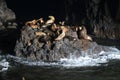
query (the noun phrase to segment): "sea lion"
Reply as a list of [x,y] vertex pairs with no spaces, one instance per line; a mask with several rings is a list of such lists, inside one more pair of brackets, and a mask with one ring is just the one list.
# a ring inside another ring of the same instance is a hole
[[46,36],[46,33],[42,32],[35,32],[36,36]]
[[40,24],[43,24],[44,22],[43,18],[38,19],[38,22],[40,22]]
[[55,20],[54,16],[48,16],[50,19],[46,21],[44,25],[41,26],[44,28],[45,28],[51,25],[55,22]]
[[37,25],[37,20],[31,20],[33,21],[29,21],[24,24],[27,26],[29,26],[33,28],[39,28],[38,24],[37,26],[36,23]]
[[78,35],[79,39],[83,39],[91,41],[93,41],[91,37],[87,34],[87,31],[85,27],[84,26],[80,26],[79,28],[78,26]]
[[65,26],[65,21],[60,22],[58,23],[63,26],[64,24]]
[[44,24],[48,25],[46,24],[50,24],[54,23],[55,19],[54,16],[49,16],[50,19],[46,21],[47,22]]
[[41,25],[43,25],[45,23],[43,19],[44,18],[40,18],[38,19],[36,24],[41,27]]
[[55,40],[60,40],[64,38],[65,36],[65,34],[68,30],[69,29],[64,26],[61,26],[62,32]]
[[54,23],[51,27],[51,30],[54,31],[58,30],[59,27]]

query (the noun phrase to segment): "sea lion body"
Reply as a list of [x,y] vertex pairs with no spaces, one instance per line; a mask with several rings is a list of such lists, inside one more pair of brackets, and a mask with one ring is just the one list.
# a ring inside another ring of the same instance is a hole
[[91,41],[93,41],[91,37],[87,34],[87,31],[85,27],[83,26],[82,26],[78,28],[78,31],[79,39],[83,39]]
[[54,40],[60,40],[64,38],[66,34],[66,33],[68,30],[68,28],[64,26],[61,26],[62,33]]
[[54,23],[55,19],[54,16],[49,16],[50,19],[46,21],[47,22],[44,24],[48,25],[46,24],[50,24]]

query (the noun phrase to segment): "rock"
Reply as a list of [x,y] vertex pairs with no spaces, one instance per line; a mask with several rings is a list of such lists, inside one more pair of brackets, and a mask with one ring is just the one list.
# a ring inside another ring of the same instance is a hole
[[10,26],[13,24],[10,22],[8,22],[7,25]]
[[[29,60],[36,61],[58,61],[62,58],[70,58],[71,56],[74,57],[78,57],[87,55],[89,56],[96,55],[101,51],[109,51],[109,47],[108,49],[102,46],[97,45],[97,43],[95,42],[93,42],[83,39],[80,38],[79,40],[78,36],[77,31],[73,30],[72,28],[68,26],[64,26],[64,27],[68,28],[68,30],[63,38],[59,40],[55,40],[61,33],[61,26],[57,24],[56,29],[59,29],[55,31],[50,30],[53,25],[52,23],[51,25],[44,27],[42,27],[38,25],[34,24],[35,25],[29,26],[23,26],[20,37],[17,41],[16,43],[15,50],[16,56],[21,57],[23,57]],[[43,35],[36,35],[35,33],[40,31],[42,33],[46,33]],[[32,27],[32,26],[36,25],[37,26],[36,29]],[[44,23],[43,25],[45,25]],[[63,28],[63,24],[62,26]],[[37,28],[38,27],[40,28]]]
[[15,21],[16,17],[14,12],[10,9],[8,8],[6,3],[5,0],[0,0],[0,48],[3,52],[8,53],[12,53],[13,55],[13,49],[16,42],[17,36],[18,36],[17,25]]
[[5,26],[0,26],[0,30],[5,30],[6,29]]
[[0,22],[0,26],[4,25],[2,24],[4,23]]
[[5,0],[0,0],[0,19],[3,21],[11,20],[15,20],[16,18],[15,14],[12,10],[8,8],[6,3]]
[[[5,0],[0,0],[0,28],[1,28],[1,30],[3,30],[3,26],[6,28],[7,28],[8,25],[8,28],[15,28],[17,26],[14,21],[16,19],[15,13],[10,9],[8,8],[6,3]],[[2,26],[2,25],[4,25]],[[2,27],[1,26],[2,26]]]
[[13,26],[17,26],[19,25],[15,22],[13,22],[12,24]]
[[18,27],[14,26],[7,26],[8,29],[16,29]]

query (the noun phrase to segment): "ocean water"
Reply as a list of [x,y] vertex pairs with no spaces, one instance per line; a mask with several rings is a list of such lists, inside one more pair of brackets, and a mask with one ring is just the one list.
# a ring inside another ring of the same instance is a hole
[[5,57],[13,59],[15,62],[20,63],[25,65],[34,66],[59,66],[72,68],[73,66],[73,68],[76,67],[92,66],[99,66],[103,63],[106,63],[113,59],[118,59],[119,61],[120,57],[120,50],[116,48],[112,47],[110,47],[110,51],[105,52],[103,51],[99,52],[97,57],[93,55],[94,56],[88,56],[90,55],[86,56],[88,55],[79,57],[77,58],[73,56],[75,55],[71,55],[70,58],[62,58],[57,62],[47,62],[35,61],[37,62],[28,61],[25,59],[17,57],[10,55],[8,55]]
[[93,54],[92,58],[91,56],[82,56],[78,58],[74,57],[74,55],[71,55],[70,58],[62,58],[57,62],[43,62],[39,61],[35,62],[28,61],[25,59],[17,57],[10,55],[2,56],[1,54],[0,59],[0,64],[1,68],[0,73],[0,80],[36,80],[120,80],[119,73],[120,75],[120,50],[114,47],[109,47],[110,49],[110,51],[104,52],[106,51],[101,51],[96,58]]

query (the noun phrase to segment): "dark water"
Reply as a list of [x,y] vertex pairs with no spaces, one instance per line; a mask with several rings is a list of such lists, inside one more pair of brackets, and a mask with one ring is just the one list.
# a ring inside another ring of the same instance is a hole
[[2,73],[0,73],[0,80],[22,80],[23,76],[25,79],[26,80],[120,80],[120,61],[118,60],[114,60],[110,61],[107,65],[105,64],[101,65],[103,66],[95,67],[86,67],[70,68],[65,68],[57,66],[46,66],[48,67],[44,66],[39,67],[35,66],[30,66],[20,65],[16,64],[16,66],[12,66],[9,70]]
[[[30,66],[26,65],[13,61],[8,61],[10,62],[10,66],[7,71],[1,72],[0,73],[0,80],[120,80],[120,60],[114,59],[116,60],[111,60],[107,63],[104,63],[100,65],[102,66],[97,66],[89,67],[91,66],[85,67],[87,66],[82,67],[66,68],[68,67],[57,66],[53,65],[55,66]],[[111,46],[115,46],[120,49],[120,45],[119,45],[120,43],[116,41],[106,40],[107,41],[103,40],[101,40],[97,39],[99,40],[95,40],[99,42],[99,44],[107,45]]]

